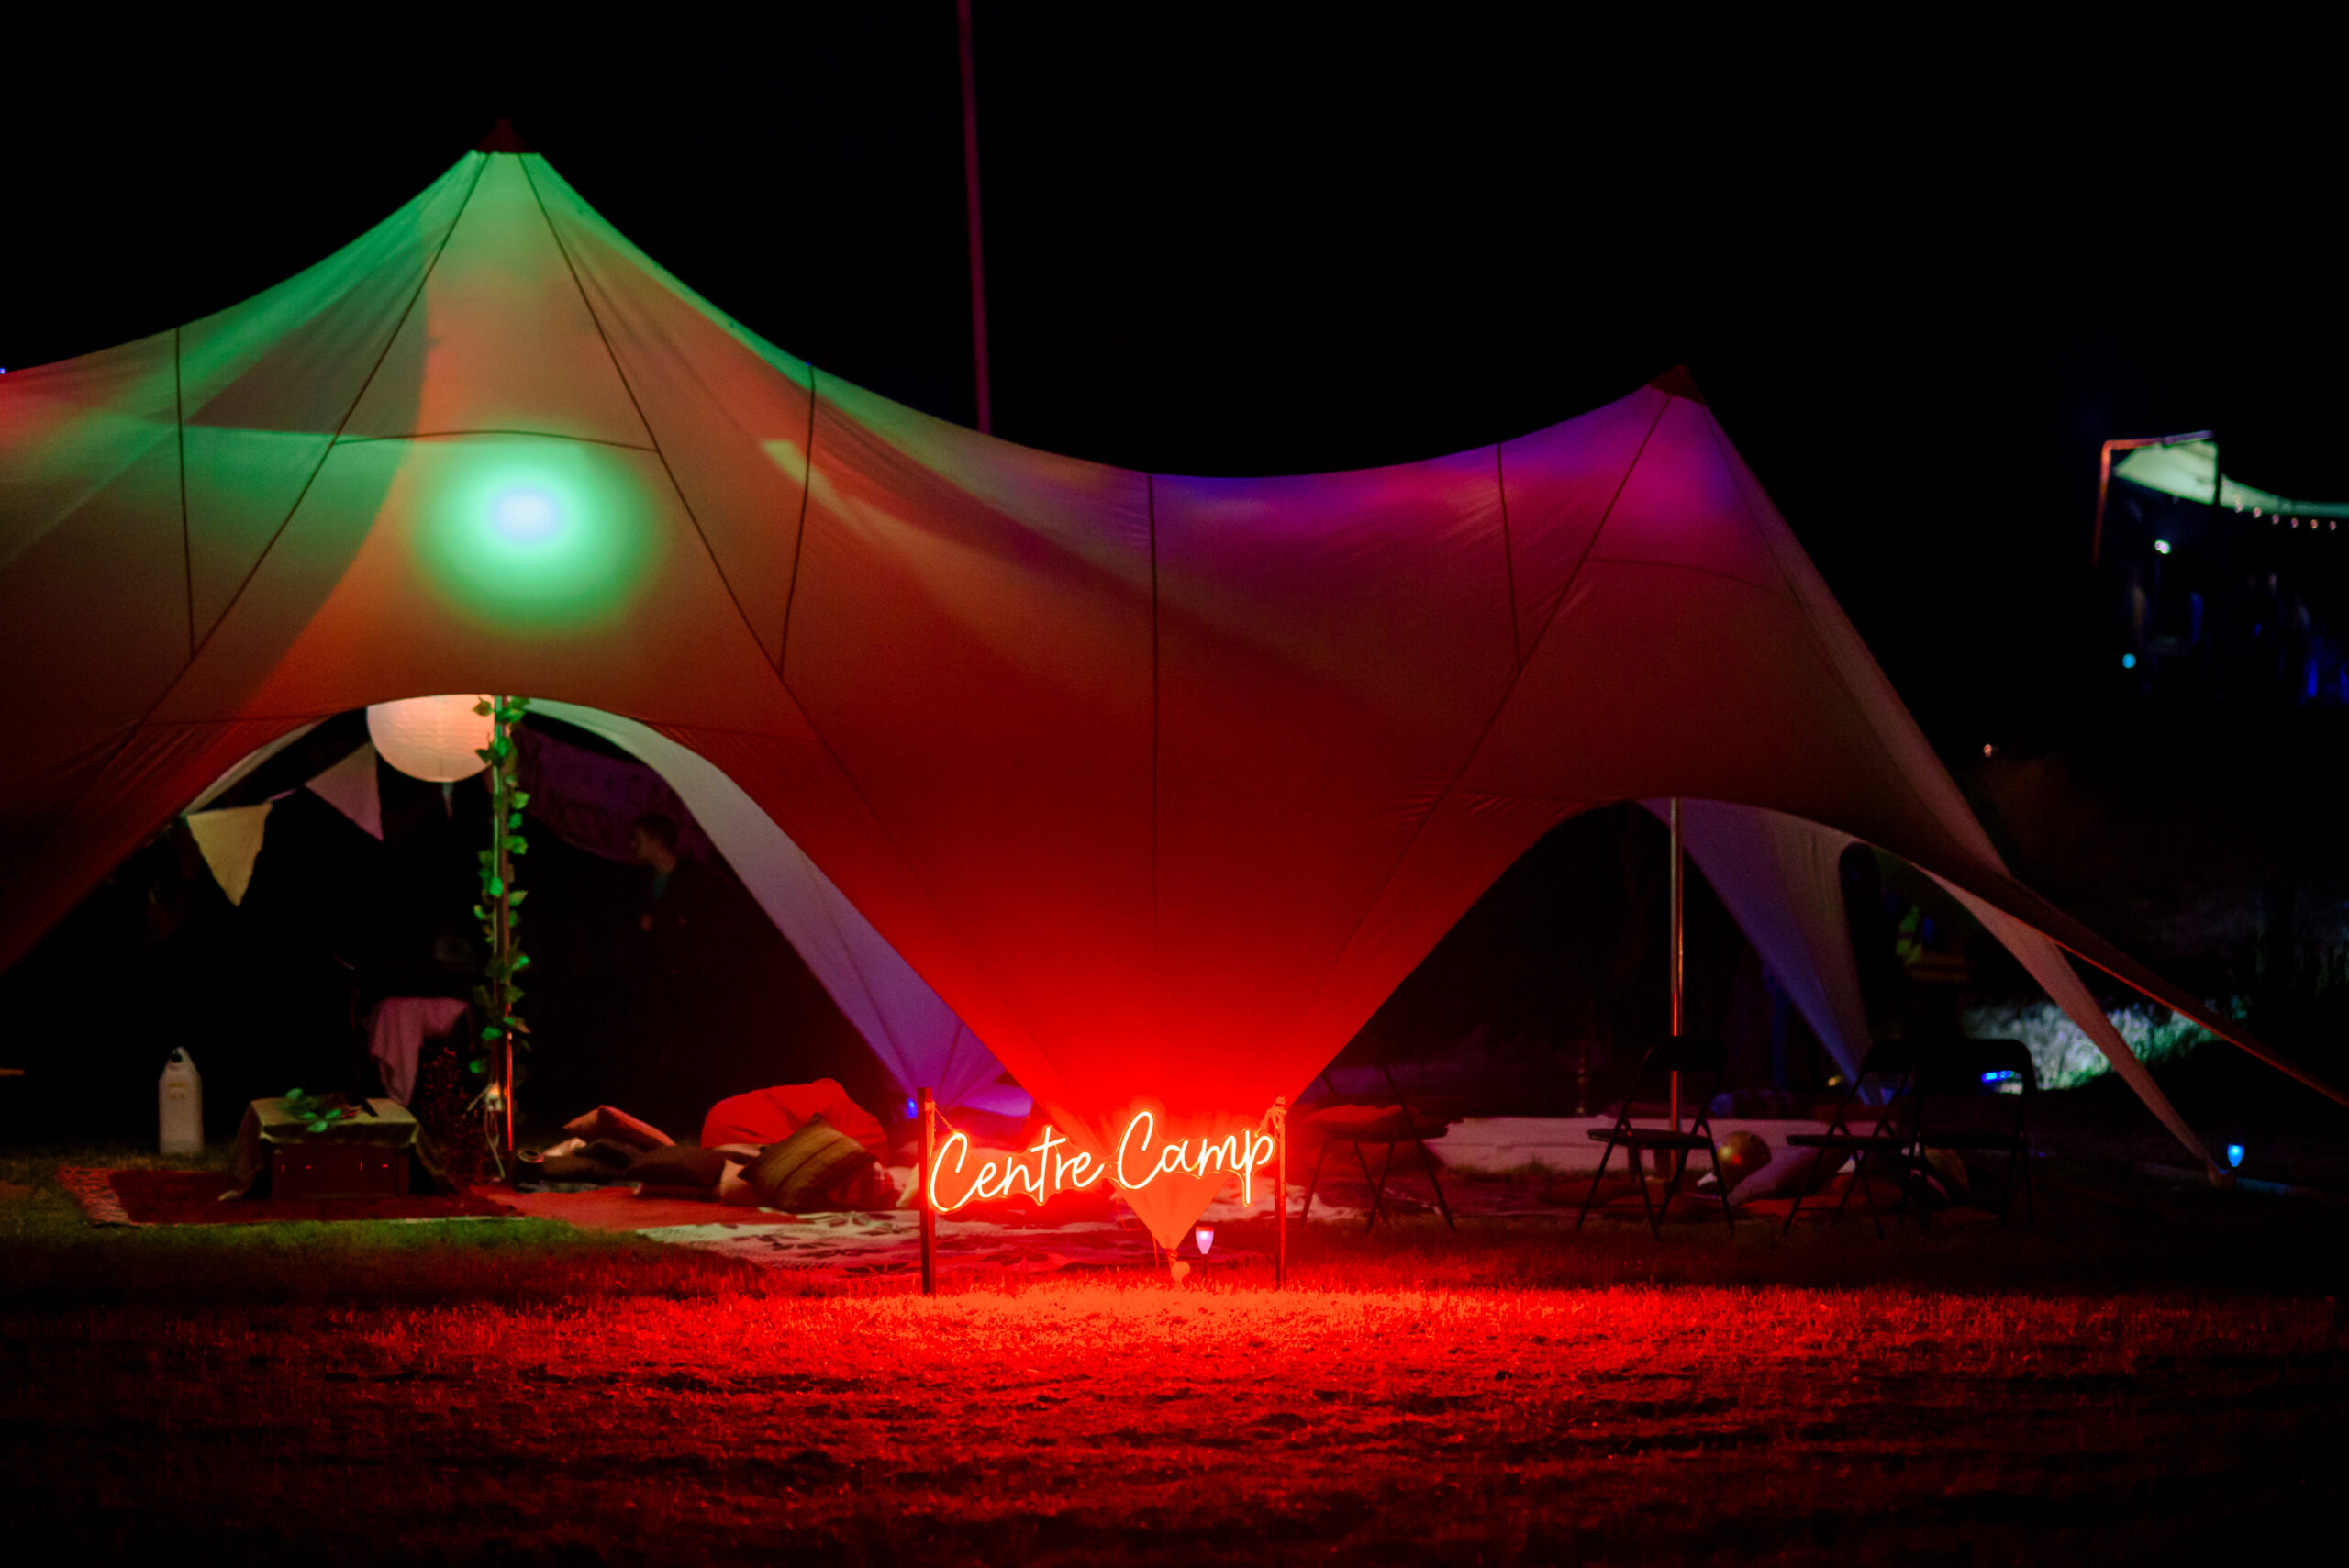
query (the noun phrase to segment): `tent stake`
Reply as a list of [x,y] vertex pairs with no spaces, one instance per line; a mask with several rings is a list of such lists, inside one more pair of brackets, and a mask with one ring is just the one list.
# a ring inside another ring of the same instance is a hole
[[920,1269],[922,1295],[935,1296],[935,1212],[928,1183],[936,1154],[936,1109],[932,1089],[925,1087],[918,1091],[921,1162],[917,1180],[920,1208]]

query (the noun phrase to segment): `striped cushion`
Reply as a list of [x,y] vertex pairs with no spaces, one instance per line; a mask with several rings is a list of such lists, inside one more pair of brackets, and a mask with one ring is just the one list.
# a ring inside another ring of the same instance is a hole
[[857,1140],[818,1115],[781,1142],[765,1146],[742,1173],[767,1207],[787,1211],[824,1207],[826,1192],[878,1162]]

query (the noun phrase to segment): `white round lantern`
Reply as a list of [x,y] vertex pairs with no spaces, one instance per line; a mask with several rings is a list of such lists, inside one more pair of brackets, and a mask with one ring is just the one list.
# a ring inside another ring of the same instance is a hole
[[493,717],[473,711],[488,698],[474,695],[444,695],[373,705],[368,708],[368,728],[376,750],[385,762],[405,774],[428,782],[449,783],[469,777],[487,765],[475,753],[492,744]]

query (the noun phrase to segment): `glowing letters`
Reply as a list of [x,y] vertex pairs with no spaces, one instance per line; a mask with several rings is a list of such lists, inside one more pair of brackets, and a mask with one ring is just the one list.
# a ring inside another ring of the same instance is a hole
[[1144,1109],[1134,1114],[1119,1139],[1114,1162],[1104,1167],[1091,1154],[1066,1152],[1068,1139],[1047,1125],[1039,1141],[1019,1154],[993,1157],[981,1163],[958,1198],[944,1202],[940,1188],[948,1176],[962,1178],[971,1150],[969,1136],[955,1130],[938,1145],[924,1184],[924,1200],[938,1213],[952,1213],[973,1201],[996,1201],[1019,1191],[1040,1205],[1052,1194],[1092,1186],[1106,1174],[1120,1190],[1137,1191],[1165,1174],[1182,1173],[1204,1179],[1213,1172],[1240,1177],[1242,1204],[1252,1203],[1252,1173],[1275,1156],[1274,1136],[1261,1129],[1230,1132],[1218,1139],[1182,1140],[1166,1140],[1151,1151],[1156,1117]]

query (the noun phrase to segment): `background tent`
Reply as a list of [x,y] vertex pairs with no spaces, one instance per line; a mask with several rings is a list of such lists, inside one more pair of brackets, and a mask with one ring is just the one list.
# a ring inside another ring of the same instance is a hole
[[[1300,1089],[1489,882],[1551,826],[1595,804],[1678,796],[1764,809],[1873,843],[2252,1051],[2258,1043],[2015,883],[1792,535],[1685,377],[1671,377],[1572,421],[1492,447],[1387,469],[1297,478],[1215,481],[1114,470],[982,438],[828,378],[742,329],[636,251],[536,155],[475,153],[346,250],[255,299],[185,328],[0,382],[0,662],[46,675],[0,690],[10,751],[0,765],[0,958],[12,959],[109,865],[232,762],[293,728],[359,704],[442,692],[513,691],[631,717],[731,778],[1016,1075],[1078,1146],[1104,1156],[1139,1109],[1171,1140],[1233,1130]],[[1183,1174],[1131,1194],[1137,1214],[1171,1242],[1222,1180]]]
[[2212,505],[2225,510],[2256,517],[2321,521],[2335,525],[2349,517],[2349,504],[2297,500],[2245,484],[2221,473],[2218,443],[2209,439],[2139,447],[2121,456],[2113,465],[2112,477],[2183,500]]

